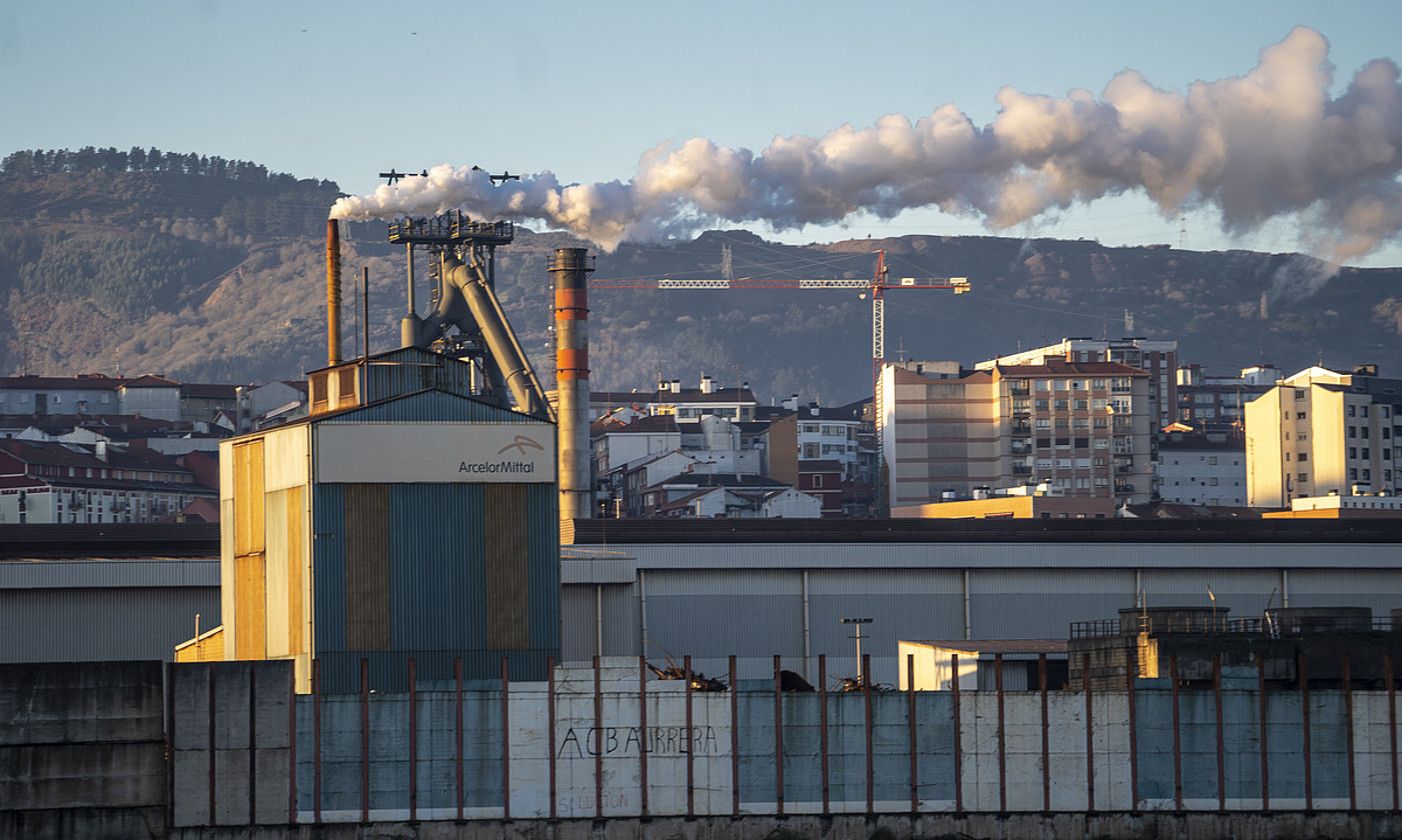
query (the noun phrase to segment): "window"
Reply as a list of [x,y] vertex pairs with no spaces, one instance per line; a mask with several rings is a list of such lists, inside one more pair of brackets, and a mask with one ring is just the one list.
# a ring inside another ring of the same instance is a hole
[[1299,462],[1306,462],[1308,459],[1308,453],[1298,453],[1296,460]]
[[1302,420],[1306,419],[1306,412],[1296,412],[1296,420]]
[[1360,437],[1363,439],[1370,439],[1370,428],[1366,426],[1360,428]]
[[1360,407],[1360,416],[1365,418],[1369,416],[1369,408],[1366,404]]
[[1087,400],[1083,399],[1075,399],[1072,404],[1073,410],[1083,411],[1087,409]]
[[1361,451],[1361,460],[1369,460],[1371,456],[1370,452],[1370,448],[1364,447]]
[[1100,429],[1105,429],[1108,425],[1108,421],[1106,417],[1102,416],[1096,416],[1092,418],[1093,422],[1093,428]]
[[1357,447],[1348,447],[1348,459],[1357,459]]
[[823,475],[813,475],[813,488],[819,488],[823,487]]
[[[1210,465],[1218,465],[1218,460],[1217,456],[1207,456],[1207,463]],[[1303,458],[1300,459],[1303,460]]]
[[1040,418],[1035,421],[1036,429],[1043,430],[1050,429],[1050,419],[1046,418]]
[[1349,426],[1347,431],[1347,435],[1349,439],[1355,439],[1357,436],[1357,427],[1353,426]]
[[1084,390],[1084,382],[1080,380],[1071,380],[1071,390],[1076,391],[1080,390]]
[[1351,417],[1356,417],[1356,406],[1352,405],[1348,405],[1346,409],[1346,416]]
[[1055,390],[1060,391],[1068,390],[1069,383],[1068,380],[1060,379],[1056,379],[1054,386]]
[[1106,387],[1106,380],[1103,378],[1099,378],[1091,380],[1091,387],[1095,390],[1104,390]]
[[1053,408],[1057,411],[1066,411],[1068,407],[1068,401],[1065,399],[1057,399],[1053,401]]
[[1362,470],[1362,480],[1366,482],[1371,480],[1371,470],[1366,468]]
[[1104,398],[1096,398],[1091,401],[1092,409],[1096,411],[1104,411],[1108,403],[1108,401]]
[[1218,486],[1219,480],[1217,477],[1212,477],[1207,480],[1207,484],[1210,486]]
[[1308,473],[1299,473],[1297,476],[1298,482],[1303,483],[1308,483]]
[[1349,468],[1349,480],[1357,480],[1358,476],[1358,470],[1355,468]]
[[1039,398],[1034,401],[1034,406],[1037,411],[1046,412],[1049,408],[1049,400],[1044,398]]
[[1391,438],[1391,431],[1390,427],[1383,427],[1381,430],[1381,435],[1382,439],[1386,440]]
[[1051,384],[1049,380],[1035,380],[1035,390],[1038,392],[1048,392],[1051,388]]

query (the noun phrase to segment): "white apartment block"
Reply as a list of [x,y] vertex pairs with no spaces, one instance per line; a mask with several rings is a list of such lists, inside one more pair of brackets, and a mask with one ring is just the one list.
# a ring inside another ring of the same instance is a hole
[[923,375],[900,365],[884,365],[877,391],[887,498],[891,507],[939,502],[948,492],[968,499],[980,487],[996,488],[1044,482],[1068,495],[1115,499],[1117,504],[1147,502],[1154,492],[1151,444],[1154,415],[1148,396],[1148,374],[1137,368],[1111,362],[1068,362],[1049,358],[1045,364],[999,365],[952,378],[939,373]]
[[1220,507],[1242,507],[1247,505],[1247,474],[1244,442],[1241,437],[1231,438],[1224,434],[1173,434],[1158,443],[1159,492],[1162,501],[1190,505]]
[[1395,465],[1402,456],[1398,411],[1402,406],[1402,380],[1376,377],[1376,369],[1365,366],[1351,374],[1314,366],[1287,378],[1246,406],[1246,448],[1248,475],[1248,505],[1282,508],[1303,497],[1351,494],[1356,487],[1374,492],[1402,492],[1402,476]]

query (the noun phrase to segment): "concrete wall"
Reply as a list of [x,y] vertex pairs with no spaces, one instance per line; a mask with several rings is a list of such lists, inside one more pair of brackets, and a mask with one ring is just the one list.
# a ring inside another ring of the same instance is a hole
[[[1133,696],[1122,692],[1048,692],[1044,727],[1042,693],[985,691],[848,694],[784,693],[777,703],[770,681],[742,680],[737,694],[693,692],[689,730],[684,686],[678,681],[647,681],[647,726],[641,726],[636,659],[602,659],[596,702],[593,668],[560,668],[555,671],[553,744],[547,683],[511,684],[504,727],[500,687],[470,683],[462,693],[460,730],[457,696],[451,686],[422,684],[411,701],[407,694],[299,696],[293,700],[286,662],[175,665],[175,826],[180,827],[362,821],[453,820],[458,816],[458,780],[465,819],[633,817],[687,814],[687,758],[691,756],[691,810],[705,816],[739,815],[854,814],[875,813],[975,813],[1219,811],[1216,694],[1184,689],[1178,696],[1177,759],[1174,750],[1173,695],[1166,681],[1142,680]],[[1397,764],[1389,736],[1388,693],[1356,690],[1350,698],[1338,690],[1309,694],[1309,782],[1307,788],[1302,694],[1275,690],[1266,694],[1268,803],[1261,785],[1260,699],[1253,674],[1228,670],[1222,694],[1222,811],[1392,810]],[[211,770],[210,679],[214,680],[213,766]],[[782,770],[775,758],[779,731],[783,740]],[[644,743],[647,753],[647,786],[641,781]]]
[[159,837],[165,835],[167,776],[164,752],[162,670],[159,662],[16,664],[0,666],[0,824],[0,837],[40,840],[51,838]]

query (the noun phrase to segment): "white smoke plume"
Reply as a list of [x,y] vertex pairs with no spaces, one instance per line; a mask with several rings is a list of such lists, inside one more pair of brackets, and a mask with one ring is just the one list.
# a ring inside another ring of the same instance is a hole
[[1229,233],[1244,233],[1279,215],[1298,214],[1311,250],[1338,262],[1366,254],[1402,231],[1402,95],[1397,64],[1376,58],[1360,69],[1337,98],[1329,95],[1333,72],[1324,36],[1303,26],[1261,52],[1257,65],[1243,76],[1193,84],[1183,93],[1154,88],[1140,73],[1128,69],[1112,78],[1099,96],[1080,88],[1059,99],[1002,88],[995,97],[1001,109],[992,123],[980,128],[952,104],[914,121],[893,113],[862,129],[846,124],[820,137],[778,136],[762,152],[722,147],[701,138],[659,145],[643,154],[632,180],[564,186],[548,171],[496,186],[483,171],[443,165],[362,196],[342,198],[332,209],[333,218],[364,219],[428,214],[459,208],[485,218],[540,219],[612,250],[620,241],[686,232],[717,221],[766,222],[779,230],[840,221],[863,211],[887,219],[909,208],[932,207],[982,219],[990,229],[1004,229],[1044,213],[1110,195],[1141,190],[1170,218],[1184,208],[1213,205]]

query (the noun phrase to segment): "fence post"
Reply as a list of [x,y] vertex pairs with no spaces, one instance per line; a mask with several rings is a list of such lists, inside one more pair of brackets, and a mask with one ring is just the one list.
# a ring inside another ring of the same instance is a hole
[[685,707],[685,728],[687,741],[686,762],[686,806],[688,819],[694,818],[695,814],[694,802],[694,748],[695,743],[694,730],[692,674],[692,663],[690,654],[684,656],[684,674],[686,681],[684,697]]
[[953,736],[955,813],[963,813],[962,778],[963,757],[962,752],[962,727],[959,661],[959,654],[951,654],[952,677],[951,681],[952,731]]
[[1313,812],[1312,764],[1311,755],[1311,737],[1310,702],[1306,658],[1303,653],[1298,655],[1297,664],[1299,688],[1301,694],[1302,740],[1304,780],[1304,788],[1307,812]]
[[360,661],[361,724],[361,823],[369,823],[370,793],[369,764],[370,760],[369,751],[370,738],[369,727],[369,660],[363,657]]
[[416,662],[414,657],[410,656],[407,663],[408,676],[409,720],[409,823],[417,823],[417,806],[418,792],[417,769],[417,721]]
[[1350,813],[1357,813],[1357,803],[1355,769],[1355,754],[1353,705],[1353,696],[1351,680],[1351,665],[1349,656],[1346,652],[1342,657],[1342,675],[1345,709],[1347,774],[1349,795],[1349,807]]
[[1384,657],[1384,677],[1386,684],[1387,692],[1390,741],[1390,759],[1392,803],[1393,812],[1399,811],[1399,783],[1397,722],[1393,658],[1389,652]]
[[1265,813],[1270,811],[1268,746],[1268,730],[1267,726],[1268,708],[1263,654],[1257,654],[1256,659],[1258,678],[1258,691],[1259,707],[1261,782],[1262,809]]
[[[547,701],[548,793],[550,800],[548,809],[549,819],[554,820],[558,818],[558,809],[556,737],[556,697],[555,666],[553,655],[547,655]],[[643,782],[643,813],[646,814],[646,776],[644,763]],[[646,720],[644,716],[640,729],[644,736],[640,741],[645,746]]]
[[827,684],[826,661],[825,654],[819,654],[818,663],[819,687],[818,686],[819,700],[820,768],[821,776],[822,813],[825,817],[830,811],[829,761]]
[[594,760],[595,806],[595,819],[602,818],[603,804],[603,722],[601,678],[600,667],[600,656],[595,654],[592,661],[593,667],[594,696],[593,700],[594,710],[594,731],[595,751]]
[[781,686],[781,658],[778,654],[773,656],[774,701],[775,761],[775,796],[777,815],[784,815],[784,758],[783,735],[782,695]]
[[[645,655],[639,655],[639,662],[639,774],[640,816],[645,819],[649,816],[648,748],[647,688],[646,684],[647,668]],[[553,774],[554,769],[552,759],[552,793],[554,782]]]
[[916,710],[914,654],[907,654],[907,703],[908,725],[909,779],[910,788],[911,810],[912,814],[918,813],[919,809],[918,790],[918,764]]
[[257,787],[256,718],[257,702],[256,663],[249,662],[248,667],[249,688],[248,693],[248,782],[248,825],[257,825]]
[[740,816],[739,740],[737,656],[731,653],[728,660],[731,721],[730,733],[731,751],[732,797],[732,816],[736,817]]
[[297,690],[296,667],[294,662],[289,688],[289,718],[288,722],[289,742],[289,825],[296,825],[299,821],[297,802]]
[[1178,659],[1176,654],[1170,657],[1170,667],[1172,714],[1172,735],[1174,778],[1174,793],[1175,811],[1183,812],[1182,760],[1180,715],[1180,697]]
[[314,824],[322,825],[322,757],[321,740],[322,736],[321,717],[322,702],[320,664],[318,659],[312,659],[313,723],[313,778]]
[[455,798],[456,806],[456,820],[461,823],[464,819],[464,745],[463,704],[463,665],[461,657],[454,657],[455,701],[455,725],[456,739],[455,760],[456,782]]
[[1043,805],[1043,813],[1050,813],[1051,808],[1049,759],[1049,722],[1047,658],[1046,653],[1040,653],[1038,660],[1038,672],[1040,699]]
[[216,676],[214,663],[209,663],[207,667],[208,719],[208,825],[213,826],[217,824],[216,815],[217,788],[216,751]]
[[1126,693],[1128,717],[1129,763],[1131,801],[1130,806],[1131,813],[1137,813],[1139,800],[1138,789],[1137,736],[1136,675],[1135,668],[1127,666],[1126,671]]
[[1216,768],[1219,811],[1224,813],[1226,809],[1225,798],[1225,753],[1222,679],[1221,658],[1220,654],[1213,654],[1213,675],[1215,702],[1216,732]]
[[1093,700],[1090,673],[1090,660],[1089,653],[1084,653],[1082,663],[1082,673],[1085,696],[1085,726],[1086,748],[1087,798],[1087,811],[1095,813],[1095,783],[1093,733]]
[[873,718],[870,661],[870,654],[863,654],[861,663],[862,673],[862,688],[864,695],[865,749],[865,768],[866,814],[871,815],[874,811],[874,769],[873,746]]
[[999,809],[1000,814],[1007,814],[1006,779],[1005,699],[1003,680],[1003,662],[1002,653],[995,653],[994,662],[996,703],[997,707],[997,739],[998,759]]
[[510,730],[509,675],[509,660],[504,654],[500,659],[501,722],[502,728],[502,777],[503,819],[511,820],[511,797],[510,778],[511,756],[510,750],[511,734]]

